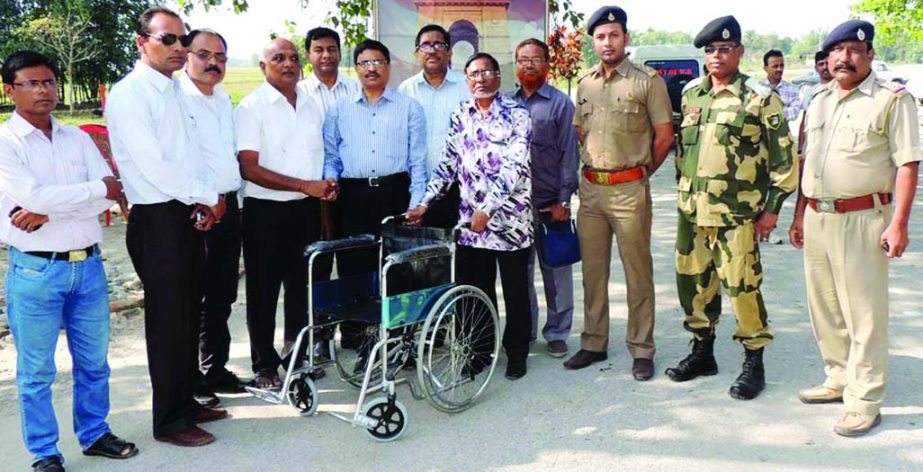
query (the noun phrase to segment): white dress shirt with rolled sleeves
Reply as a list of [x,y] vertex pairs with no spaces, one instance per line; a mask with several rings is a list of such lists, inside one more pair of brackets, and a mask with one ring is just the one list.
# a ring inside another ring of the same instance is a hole
[[[324,155],[323,127],[324,114],[319,105],[300,88],[296,87],[296,104],[293,108],[284,95],[266,81],[260,87],[242,99],[237,108],[235,118],[237,129],[237,151],[257,151],[259,166],[279,174],[303,180],[319,180],[323,178]],[[278,201],[289,201],[306,198],[305,193],[269,189],[245,180],[241,189],[244,197]]]
[[112,151],[118,167],[127,198],[131,204],[155,204],[176,200],[188,205],[198,203],[213,206],[218,202],[218,195],[204,162],[200,157],[195,130],[197,124],[177,79],[167,77],[139,61],[133,71],[113,86],[105,108]]
[[[0,240],[24,252],[33,251],[62,252],[86,248],[102,241],[102,230],[97,217],[114,203],[106,198],[107,190],[102,178],[112,175],[108,165],[89,136],[78,128],[62,125],[52,118],[52,139],[15,112],[0,127]],[[34,213],[47,215],[50,219],[37,230],[28,233],[13,226],[9,215],[16,206]]]
[[241,185],[241,177],[236,154],[234,111],[229,95],[219,86],[214,87],[212,95],[205,95],[184,71],[179,80],[196,122],[195,137],[198,142],[200,155],[204,160],[217,193],[223,194],[238,190]]

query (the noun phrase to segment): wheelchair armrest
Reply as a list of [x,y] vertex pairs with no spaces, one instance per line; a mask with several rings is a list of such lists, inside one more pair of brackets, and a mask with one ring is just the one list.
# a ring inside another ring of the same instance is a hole
[[405,263],[417,260],[451,255],[451,250],[450,246],[443,244],[431,244],[391,254],[387,256],[386,261],[395,264]]
[[378,242],[375,236],[370,234],[361,234],[341,239],[329,241],[318,241],[311,244],[304,249],[304,256],[307,257],[314,253],[324,253],[350,249],[360,248],[364,247],[377,246]]

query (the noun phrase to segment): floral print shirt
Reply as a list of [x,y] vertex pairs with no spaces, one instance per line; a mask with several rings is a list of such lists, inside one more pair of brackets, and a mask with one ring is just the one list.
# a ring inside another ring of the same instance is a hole
[[463,102],[452,115],[450,128],[443,154],[429,182],[421,204],[427,206],[445,194],[453,183],[459,182],[461,201],[459,211],[460,223],[470,222],[475,211],[480,210],[490,216],[485,230],[479,234],[465,228],[460,232],[458,244],[471,247],[502,251],[512,251],[530,247],[533,239],[530,160],[531,118],[527,109],[509,96],[498,95],[485,114],[480,112],[474,99]]

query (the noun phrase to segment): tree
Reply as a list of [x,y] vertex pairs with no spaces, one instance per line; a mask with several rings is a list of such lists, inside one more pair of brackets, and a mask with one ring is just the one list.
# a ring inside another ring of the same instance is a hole
[[554,78],[567,80],[568,88],[568,95],[570,95],[572,81],[579,74],[582,51],[582,45],[584,34],[583,30],[579,28],[568,31],[567,26],[561,25],[551,32],[547,40],[549,46],[551,59],[549,65],[549,75]]
[[97,42],[92,33],[89,15],[83,12],[73,12],[69,7],[64,15],[48,14],[31,20],[16,30],[16,33],[52,51],[64,67],[66,80],[69,85],[69,102],[70,110],[74,111],[76,104],[76,68],[79,63],[89,60],[98,55],[99,50]]
[[887,45],[893,45],[900,39],[909,38],[914,41],[923,41],[923,1],[919,0],[861,0],[850,8],[855,12],[873,15],[876,29],[876,37],[875,42]]

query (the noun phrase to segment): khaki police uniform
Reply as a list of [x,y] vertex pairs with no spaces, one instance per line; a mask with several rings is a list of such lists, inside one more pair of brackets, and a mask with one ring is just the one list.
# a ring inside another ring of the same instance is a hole
[[579,79],[575,120],[585,137],[582,158],[585,171],[597,172],[597,176],[636,175],[637,180],[614,184],[595,178],[591,182],[582,171],[579,186],[580,206],[576,217],[581,247],[585,311],[585,327],[581,337],[582,349],[595,352],[606,352],[608,344],[609,324],[609,304],[608,285],[613,233],[616,239],[627,283],[628,325],[626,343],[633,358],[653,358],[655,350],[653,337],[654,323],[654,293],[652,259],[650,249],[652,211],[647,170],[652,163],[653,127],[671,122],[672,112],[665,82],[653,69],[631,63],[627,58],[606,77],[601,64]]
[[721,311],[720,285],[725,287],[738,322],[734,337],[751,350],[757,350],[770,343],[774,335],[770,326],[760,289],[763,277],[758,244],[754,224],[763,211],[778,214],[786,197],[797,188],[798,163],[792,152],[792,142],[779,96],[753,79],[738,73],[726,88],[716,92],[710,75],[687,87],[682,100],[683,119],[680,131],[680,155],[676,161],[680,177],[678,201],[679,212],[676,248],[676,266],[678,294],[686,316],[685,327],[699,339],[712,336]]
[[[887,380],[888,320],[888,260],[879,238],[891,221],[894,207],[890,204],[897,167],[921,160],[917,112],[913,98],[902,86],[878,81],[873,71],[860,85],[841,98],[837,82],[833,81],[815,92],[807,116],[805,158],[801,190],[810,203],[804,214],[804,256],[807,291],[812,325],[825,365],[825,387],[842,391],[846,410],[872,416],[879,414]],[[845,199],[854,202],[866,201],[871,208],[843,212]]]

